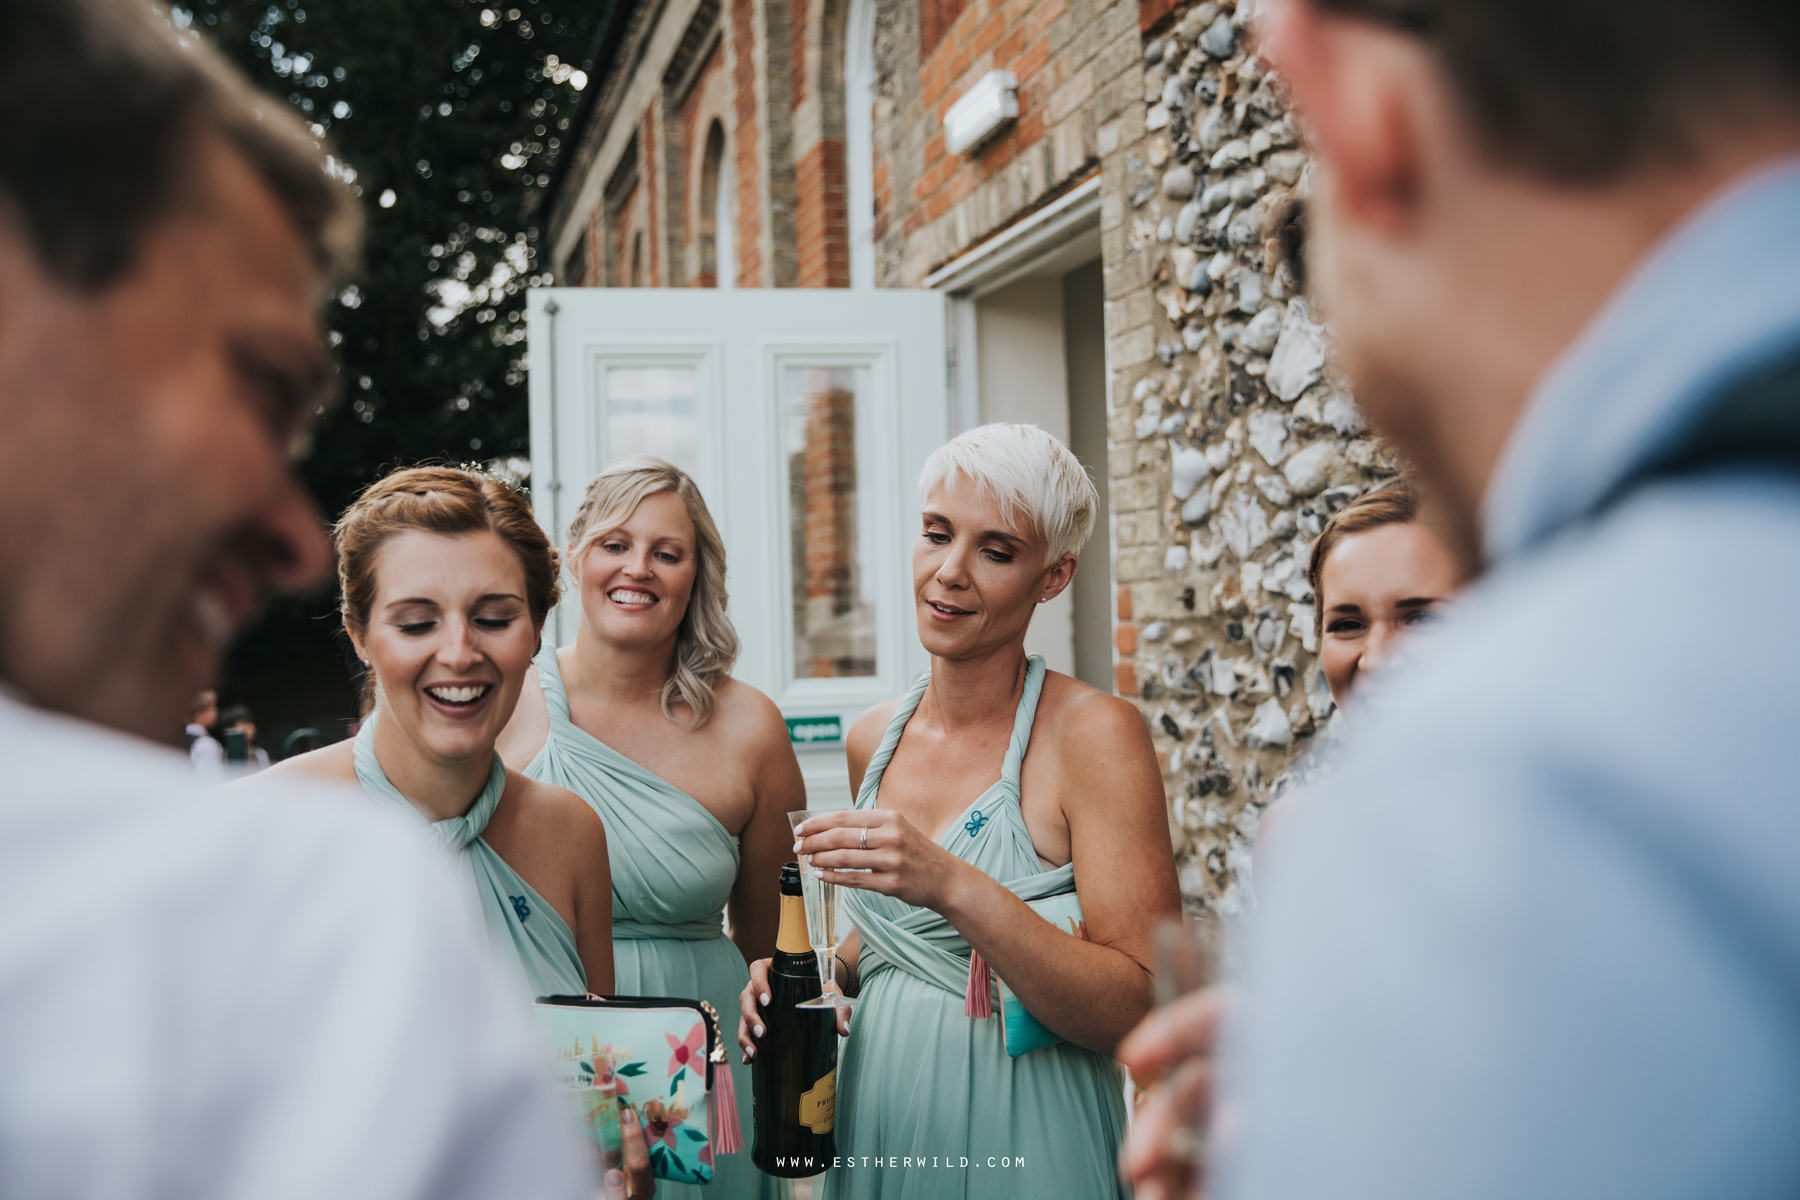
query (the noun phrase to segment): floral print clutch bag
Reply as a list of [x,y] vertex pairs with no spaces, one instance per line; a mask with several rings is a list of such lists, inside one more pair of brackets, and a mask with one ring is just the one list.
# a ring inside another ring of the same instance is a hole
[[711,1182],[715,1155],[742,1152],[735,1097],[716,1012],[706,1002],[679,998],[589,995],[540,997],[535,1005],[538,1030],[562,1087],[569,1095],[587,1135],[608,1155],[619,1149],[618,1105],[631,1104],[650,1146],[650,1161],[658,1178],[697,1184]]

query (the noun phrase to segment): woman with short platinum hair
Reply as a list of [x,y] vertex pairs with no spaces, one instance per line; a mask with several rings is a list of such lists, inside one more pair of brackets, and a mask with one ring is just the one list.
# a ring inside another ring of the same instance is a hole
[[997,501],[1002,519],[1011,525],[1021,515],[1045,536],[1047,563],[1078,553],[1091,534],[1099,499],[1094,486],[1074,454],[1055,437],[1035,425],[991,424],[979,426],[940,447],[927,459],[918,484],[922,498],[964,476],[972,480]]
[[[1033,426],[987,425],[964,434],[933,454],[923,471],[921,529],[913,554],[914,612],[932,667],[903,698],[877,705],[855,723],[846,742],[855,808],[809,818],[794,848],[845,892],[845,912],[857,931],[842,950],[844,990],[860,995],[840,1060],[835,1131],[839,1153],[884,1164],[832,1169],[825,1177],[826,1198],[933,1197],[967,1191],[936,1169],[898,1164],[895,1148],[922,1149],[948,1163],[1006,1166],[982,1175],[981,1195],[1049,1200],[1124,1195],[1115,1168],[1126,1115],[1118,1069],[1109,1056],[1120,1039],[1151,1007],[1151,927],[1180,908],[1160,770],[1144,721],[1132,704],[1053,671],[1023,647],[1033,611],[1068,587],[1094,520],[1096,493],[1071,451]],[[754,1055],[768,963],[757,962],[742,1000],[741,1045]],[[1079,936],[1039,915],[1029,901],[1072,907],[1070,892],[1079,898]],[[1039,1048],[1029,1048],[1023,1013],[1043,1026]]]

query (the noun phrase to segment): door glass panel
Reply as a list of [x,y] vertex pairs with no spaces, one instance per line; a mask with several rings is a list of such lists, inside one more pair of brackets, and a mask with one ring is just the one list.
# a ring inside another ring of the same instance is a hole
[[796,679],[871,676],[876,673],[876,630],[872,554],[876,540],[869,525],[874,507],[862,494],[859,461],[868,461],[866,442],[872,431],[867,367],[788,366],[783,379],[785,450],[787,455]]
[[695,368],[688,366],[611,366],[606,369],[606,409],[609,461],[641,454],[657,456],[694,475],[698,469],[697,381]]

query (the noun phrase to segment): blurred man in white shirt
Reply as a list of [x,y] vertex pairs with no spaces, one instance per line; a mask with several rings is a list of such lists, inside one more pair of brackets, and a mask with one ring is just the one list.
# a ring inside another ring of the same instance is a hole
[[165,17],[132,0],[19,0],[0,11],[0,270],[0,879],[0,1194],[12,1197],[572,1197],[592,1194],[581,1149],[535,1055],[527,1010],[499,972],[446,862],[362,805],[301,793],[225,800],[203,797],[177,747],[190,704],[264,591],[314,582],[329,562],[320,520],[290,469],[289,453],[321,410],[333,374],[319,322],[320,304],[357,243],[356,213],[307,132],[280,104],[253,93],[203,45],[181,46]]

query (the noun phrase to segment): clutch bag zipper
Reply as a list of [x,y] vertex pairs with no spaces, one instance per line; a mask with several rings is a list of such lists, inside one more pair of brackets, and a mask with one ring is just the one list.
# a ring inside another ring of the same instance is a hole
[[589,993],[584,996],[558,995],[537,997],[535,1002],[553,1005],[590,1008],[682,1008],[699,1011],[707,1029],[706,1085],[710,1093],[714,1086],[714,1065],[727,1061],[718,1011],[708,1001],[669,997],[635,996],[605,996]]

